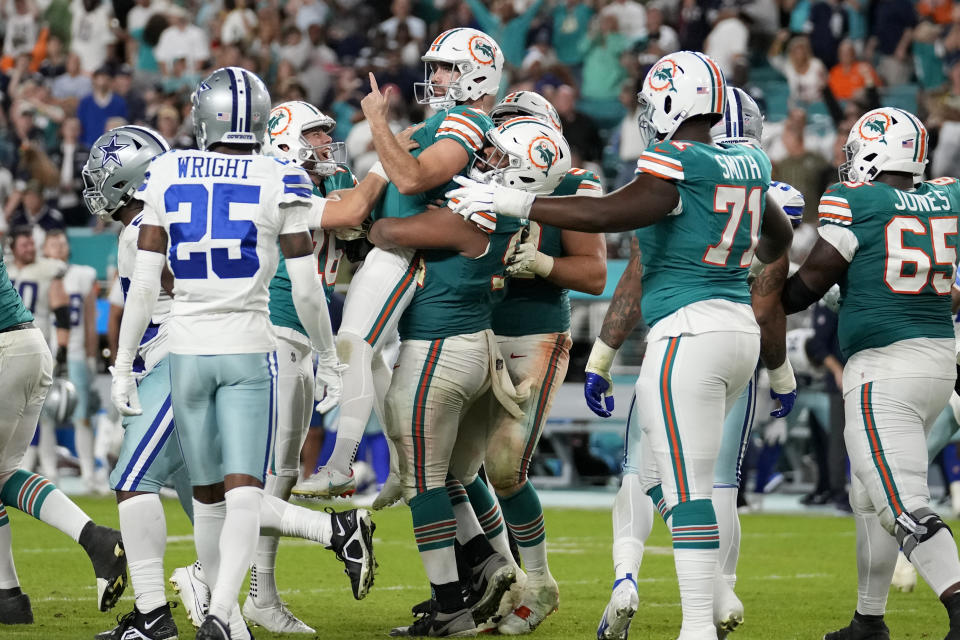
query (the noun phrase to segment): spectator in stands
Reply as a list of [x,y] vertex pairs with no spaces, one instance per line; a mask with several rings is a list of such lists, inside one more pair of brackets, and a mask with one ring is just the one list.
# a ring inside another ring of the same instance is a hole
[[931,171],[933,176],[960,176],[960,59],[949,69],[949,82],[947,88],[929,96],[927,103],[929,114],[927,122],[929,128],[938,131],[938,143],[932,154]]
[[191,135],[183,131],[181,116],[176,107],[169,104],[165,104],[157,110],[156,117],[156,129],[164,138],[172,148],[191,148],[193,141]]
[[822,61],[825,67],[830,68],[837,63],[839,42],[849,35],[849,20],[847,8],[841,0],[815,0],[811,6],[804,30],[809,36],[811,43],[813,54]]
[[143,123],[146,119],[146,104],[142,96],[142,92],[133,88],[133,69],[128,65],[123,65],[118,68],[113,81],[113,91],[125,101],[128,113],[126,117],[131,123]]
[[66,71],[67,55],[62,40],[58,37],[54,35],[50,35],[46,43],[46,49],[44,58],[37,67],[39,73],[45,78],[51,81]]
[[411,14],[411,0],[394,0],[391,4],[391,17],[379,24],[378,30],[386,36],[388,46],[392,48],[397,47],[398,29],[402,24],[406,27],[409,37],[418,43],[420,49],[426,38],[426,25],[423,20]]
[[702,50],[704,41],[711,28],[708,18],[711,3],[698,0],[682,0],[682,4],[677,29],[680,39],[681,49],[698,51]]
[[960,60],[960,3],[954,5],[953,14],[953,19],[950,25],[946,28],[946,32],[942,40],[942,56],[944,65],[948,67],[958,60]]
[[74,52],[67,55],[66,71],[55,78],[52,85],[52,96],[57,99],[66,110],[74,110],[80,99],[90,94],[93,89],[90,77],[82,72],[79,56]]
[[629,45],[647,37],[647,18],[645,6],[635,0],[614,0],[600,11],[601,17],[611,16],[616,18],[619,32],[627,38]]
[[910,54],[913,29],[918,24],[917,15],[912,0],[877,0],[871,4],[872,18],[870,26],[870,35],[866,51],[866,58],[871,60],[874,55],[879,55],[878,72],[887,85],[896,85],[907,83],[911,78],[913,69]]
[[78,55],[84,73],[90,73],[104,65],[112,56],[112,46],[117,40],[116,36],[119,32],[119,23],[113,15],[112,3],[102,0],[71,0],[71,35],[70,50]]
[[943,25],[949,24],[953,18],[952,15],[957,3],[952,0],[919,0],[916,4],[916,10],[919,17],[929,19],[938,24]]
[[581,89],[582,103],[581,108],[591,115],[598,127],[608,128],[615,126],[623,114],[622,107],[619,102],[620,87],[626,76],[626,72],[620,61],[621,56],[628,48],[631,42],[619,31],[616,13],[601,13],[594,21],[590,32],[581,45],[585,54]]
[[[772,44],[768,53],[768,59],[771,65],[785,76],[788,83],[790,99],[794,105],[804,105],[822,100],[822,91],[827,79],[827,72],[822,62],[813,56],[810,41],[806,36],[794,36],[791,40],[791,35],[787,30],[782,30]],[[783,47],[787,44],[786,55],[783,54]]]
[[742,17],[739,7],[732,2],[726,4],[717,12],[714,25],[704,43],[704,52],[714,60],[721,69],[725,76],[732,84],[739,85],[744,84],[745,78],[744,72],[748,63],[747,59],[749,38],[749,30]]
[[[639,105],[637,101],[637,84],[634,80],[630,79],[623,83],[620,94],[620,100],[626,112],[621,124],[615,131],[610,143],[616,148],[618,157],[620,162],[614,188],[618,188],[632,181],[637,167],[637,161],[644,150],[643,142],[637,122],[639,114]],[[648,11],[648,18],[652,15]]]
[[72,117],[64,120],[61,130],[61,139],[59,147],[50,158],[59,169],[57,208],[62,214],[65,222],[68,226],[86,226],[89,219],[89,215],[80,197],[83,189],[82,169],[91,149],[79,141],[81,130],[80,120]]
[[36,4],[27,0],[3,0],[3,9],[2,13],[5,25],[2,55],[3,55],[3,69],[9,68],[16,57],[24,53],[31,53],[38,37],[40,26],[38,20]]
[[558,3],[553,12],[552,44],[558,59],[561,63],[570,67],[576,72],[583,63],[583,54],[579,45],[584,33],[588,30],[593,11],[589,5],[578,0],[566,0]]
[[248,5],[247,0],[224,0],[224,7],[227,12],[220,29],[220,43],[225,44],[238,44],[242,46],[248,45],[254,38],[258,24],[257,14]]
[[543,4],[545,0],[534,0],[524,12],[518,15],[515,11],[512,0],[494,0],[492,10],[488,8],[483,0],[465,0],[481,30],[491,36],[500,46],[506,62],[516,68],[521,68],[526,48],[527,36],[530,26]]
[[562,85],[545,97],[549,99],[557,110],[563,127],[564,134],[571,148],[573,156],[573,166],[582,167],[583,162],[596,162],[600,160],[602,145],[598,129],[591,118],[576,109],[576,90],[568,85]]
[[210,57],[210,50],[206,33],[201,28],[190,23],[187,11],[179,6],[172,6],[166,14],[172,23],[162,33],[154,51],[161,73],[168,78],[174,75],[174,63],[181,59],[185,62],[184,71],[193,74],[201,73],[206,62]]
[[129,36],[127,40],[128,52],[128,62],[134,66],[138,75],[145,79],[154,80],[159,74],[159,68],[155,54],[155,48],[163,31],[169,26],[169,20],[163,12],[166,7],[165,3],[148,0],[138,0],[138,4],[131,9],[127,16],[127,31]]
[[838,50],[838,63],[830,70],[828,82],[831,92],[837,100],[844,101],[862,97],[865,92],[876,89],[880,82],[876,70],[867,62],[858,59],[852,40],[846,39],[841,41]]
[[277,52],[279,60],[284,60],[289,62],[296,71],[302,70],[306,65],[311,53],[311,48],[309,38],[295,26],[291,25],[285,28],[283,42],[278,48]]
[[646,60],[651,64],[666,54],[680,50],[679,37],[676,30],[664,21],[664,10],[658,5],[652,4],[647,7],[647,19],[648,37],[646,46],[643,53],[647,56]]
[[82,132],[81,141],[89,147],[106,130],[105,123],[112,116],[128,117],[128,111],[126,101],[120,96],[113,92],[113,72],[107,65],[98,69],[93,75],[93,92],[87,96],[81,99],[77,107],[77,116],[81,123]]
[[792,108],[784,124],[781,140],[786,156],[773,164],[773,179],[791,184],[803,193],[805,198],[804,221],[816,224],[818,217],[817,211],[820,197],[829,183],[836,181],[836,174],[833,166],[821,155],[805,148],[804,133],[806,122],[806,111],[801,108]]
[[35,241],[42,243],[47,231],[54,229],[63,229],[65,225],[64,218],[60,211],[49,206],[43,198],[43,185],[37,180],[30,180],[24,190],[16,193],[13,197],[16,201],[15,206],[9,211],[7,219],[9,228],[14,229],[18,227],[32,227]]
[[306,32],[308,28],[311,24],[326,24],[330,10],[325,2],[321,0],[302,0],[296,13],[295,24],[301,31]]
[[36,110],[29,103],[16,101],[10,109],[12,126],[8,132],[13,148],[18,149],[17,161],[12,167],[16,179],[26,181],[34,178],[39,180],[46,185],[55,185],[57,180],[57,173],[56,168],[50,160],[46,153],[44,133],[37,125],[35,118]]

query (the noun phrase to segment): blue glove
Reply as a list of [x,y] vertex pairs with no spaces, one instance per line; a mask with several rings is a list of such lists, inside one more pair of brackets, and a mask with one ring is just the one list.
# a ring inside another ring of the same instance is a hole
[[770,413],[770,416],[777,418],[782,418],[787,416],[791,411],[795,403],[797,396],[797,390],[794,389],[787,393],[780,394],[775,392],[771,388],[770,393],[771,398],[775,400],[779,400],[781,406]]
[[611,388],[609,380],[596,373],[587,373],[584,385],[584,394],[588,408],[598,416],[606,418],[611,416],[614,408],[614,398],[612,393],[607,393]]
[[802,218],[804,207],[804,198],[801,192],[789,184],[773,180],[770,184],[770,192],[773,197],[782,208],[790,220],[792,225],[795,227],[802,223]]

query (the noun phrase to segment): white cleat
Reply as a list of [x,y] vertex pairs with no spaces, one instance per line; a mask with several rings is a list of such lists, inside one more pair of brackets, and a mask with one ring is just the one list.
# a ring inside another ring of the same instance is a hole
[[200,577],[197,562],[189,566],[175,569],[169,580],[173,589],[179,596],[182,602],[188,618],[195,628],[199,628],[207,614],[210,598],[210,589]]
[[247,597],[242,609],[243,617],[249,622],[257,625],[273,633],[292,633],[315,634],[315,630],[300,620],[290,612],[285,603],[278,601],[272,605],[260,607],[253,597]]
[[375,510],[379,510],[390,506],[401,500],[402,496],[402,484],[399,475],[391,471],[374,501],[371,507]]
[[744,606],[733,590],[722,577],[716,576],[714,583],[714,621],[718,639],[723,640],[740,625],[744,622]]
[[349,476],[329,467],[321,467],[313,476],[295,486],[292,491],[293,495],[309,498],[321,498],[344,497],[352,496],[356,490],[356,477],[352,469]]
[[912,592],[916,586],[917,580],[917,574],[915,569],[902,552],[898,554],[896,564],[891,581],[891,585],[902,592]]
[[626,578],[616,581],[610,598],[597,629],[597,640],[627,640],[629,629],[633,617],[639,607],[639,600],[636,584],[632,576],[628,574]]
[[558,609],[559,599],[559,591],[557,583],[551,575],[547,574],[545,581],[538,581],[528,580],[521,593],[519,605],[510,613],[501,620],[497,628],[502,635],[522,635],[531,633],[544,621],[546,617]]

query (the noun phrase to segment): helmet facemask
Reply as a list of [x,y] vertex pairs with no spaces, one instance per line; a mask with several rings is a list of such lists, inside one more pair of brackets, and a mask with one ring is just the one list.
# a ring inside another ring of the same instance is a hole
[[642,92],[637,93],[637,99],[639,107],[637,120],[641,139],[641,147],[645,149],[650,143],[659,138],[659,133],[656,126],[653,123],[653,118],[655,111],[655,104]]
[[[464,92],[459,82],[461,76],[472,70],[472,64],[466,61],[458,62],[452,62],[429,60],[424,62],[424,83],[414,83],[415,98],[419,104],[427,104],[438,110],[446,110],[465,100]],[[448,79],[447,83],[438,83],[433,80],[439,71],[446,71]]]
[[133,189],[128,187],[123,196],[115,205],[111,207],[110,199],[104,194],[104,187],[116,171],[116,167],[98,168],[91,170],[84,167],[81,172],[84,185],[82,196],[86,206],[90,212],[103,220],[108,220],[122,207],[129,202]]
[[332,141],[324,144],[313,145],[306,139],[306,134],[317,129],[328,135],[334,126],[330,125],[311,128],[301,132],[299,139],[301,146],[297,153],[297,162],[305,171],[324,177],[332,175],[336,172],[337,166],[346,163],[346,152],[344,143]]
[[470,177],[482,183],[505,185],[504,174],[509,168],[520,168],[522,164],[521,158],[503,149],[487,136],[487,142],[480,154],[475,155],[469,171]]

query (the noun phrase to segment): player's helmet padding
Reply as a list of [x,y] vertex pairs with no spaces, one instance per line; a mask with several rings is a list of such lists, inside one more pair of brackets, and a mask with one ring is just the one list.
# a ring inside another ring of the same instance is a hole
[[95,141],[82,171],[85,188],[82,194],[85,204],[91,214],[107,219],[129,200],[142,183],[147,166],[154,157],[169,150],[169,146],[160,133],[146,127],[134,125],[125,125],[106,132]]
[[238,67],[225,67],[216,70],[200,83],[192,96],[193,111],[192,116],[195,135],[199,149],[206,150],[215,143],[238,144],[260,146],[263,141],[271,107],[270,95],[265,85],[255,74]]
[[919,177],[923,175],[927,160],[928,136],[923,123],[913,114],[898,108],[883,107],[866,113],[853,125],[844,148],[847,161],[839,167],[840,180],[855,182],[870,182],[882,171],[904,172]]
[[347,163],[344,142],[333,142],[323,145],[313,146],[306,139],[304,134],[315,129],[319,129],[328,134],[334,129],[336,122],[312,105],[302,101],[288,101],[280,104],[273,108],[269,116],[264,145],[266,151],[271,155],[282,158],[321,176],[328,176],[334,174],[338,165]]
[[492,148],[486,158],[476,157],[472,173],[485,182],[495,181],[499,184],[541,195],[551,194],[571,168],[571,155],[568,144],[561,133],[541,120],[530,116],[522,116],[507,121],[486,133],[486,140]]
[[[488,35],[478,30],[467,28],[454,28],[441,33],[432,43],[421,59],[424,63],[424,82],[414,84],[415,95],[419,104],[427,104],[438,110],[450,109],[455,105],[497,93],[504,65],[504,57],[498,44]],[[442,69],[448,72],[446,82],[435,82],[434,78]]]

